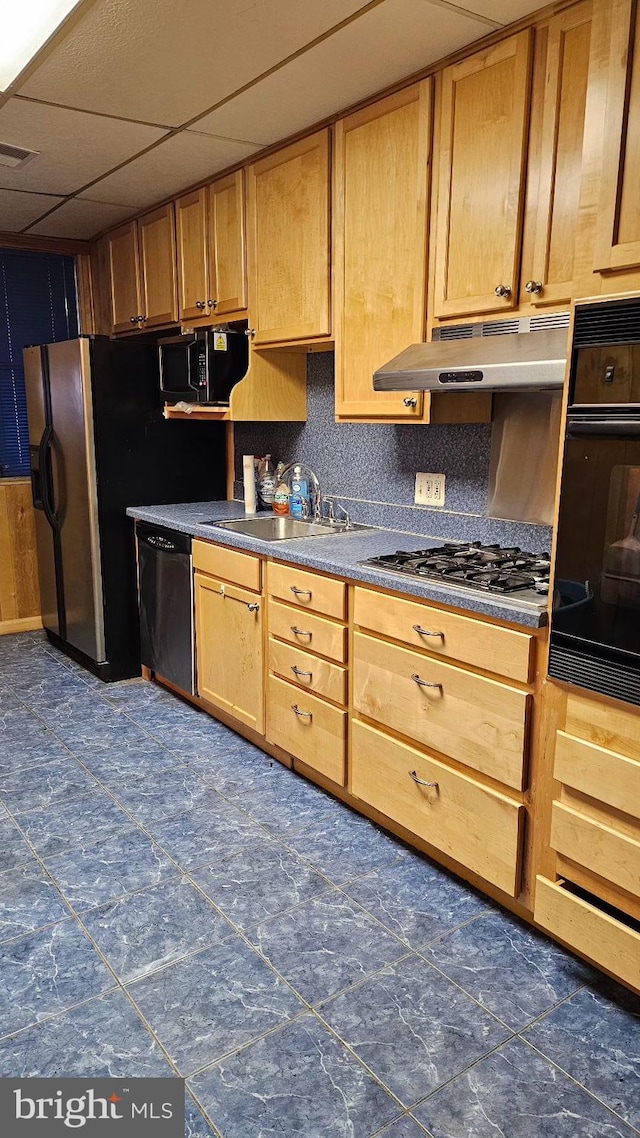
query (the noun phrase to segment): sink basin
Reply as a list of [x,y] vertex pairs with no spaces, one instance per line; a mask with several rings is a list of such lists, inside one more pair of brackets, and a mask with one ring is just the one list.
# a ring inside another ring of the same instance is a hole
[[324,536],[367,530],[373,527],[353,523],[348,528],[344,522],[331,522],[327,520],[319,522],[293,518],[289,516],[266,515],[253,518],[246,518],[230,521],[208,521],[201,524],[255,537],[265,541],[275,541]]

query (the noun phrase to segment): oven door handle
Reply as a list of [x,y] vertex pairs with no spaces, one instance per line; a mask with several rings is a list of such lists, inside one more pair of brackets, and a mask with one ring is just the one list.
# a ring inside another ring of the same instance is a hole
[[632,420],[604,417],[599,419],[582,420],[568,419],[567,424],[567,435],[571,437],[596,435],[600,436],[615,437],[627,436],[640,438],[640,419]]

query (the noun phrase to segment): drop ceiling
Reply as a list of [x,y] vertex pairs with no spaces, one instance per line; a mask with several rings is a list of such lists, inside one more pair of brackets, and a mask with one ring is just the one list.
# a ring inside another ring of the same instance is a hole
[[0,168],[0,231],[88,239],[131,214],[250,157],[262,147],[288,137],[406,77],[500,27],[544,6],[539,0],[345,0],[188,0],[84,0],[74,17],[0,98],[0,141],[39,152],[21,169]]

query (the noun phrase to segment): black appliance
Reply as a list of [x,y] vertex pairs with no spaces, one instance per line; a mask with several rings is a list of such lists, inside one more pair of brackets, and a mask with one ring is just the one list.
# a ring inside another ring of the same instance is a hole
[[204,328],[188,333],[162,338],[158,342],[160,389],[163,400],[171,402],[180,401],[228,405],[232,389],[247,373],[249,361],[249,345],[245,322],[232,328]]
[[221,499],[225,494],[225,441],[224,424],[165,420],[157,390],[157,346],[112,341],[105,337],[81,337],[74,340],[25,349],[24,356],[33,492],[43,624],[53,643],[105,680],[123,679],[140,673],[134,529],[125,512],[127,506]]
[[195,694],[195,680],[193,578],[191,550],[192,540],[190,536],[143,522],[136,522],[139,591],[141,663],[189,694]]
[[576,310],[559,514],[549,670],[551,676],[596,692],[640,705],[640,298],[579,305]]
[[504,548],[497,545],[484,545],[479,542],[469,543],[450,542],[444,545],[423,550],[400,551],[371,558],[359,564],[395,573],[431,580],[463,589],[513,596],[539,610],[546,609],[550,572],[549,553],[526,553],[515,547]]

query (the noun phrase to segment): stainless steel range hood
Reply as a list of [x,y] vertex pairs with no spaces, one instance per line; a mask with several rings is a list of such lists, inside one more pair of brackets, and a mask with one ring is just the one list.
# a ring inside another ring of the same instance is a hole
[[554,327],[536,331],[525,331],[485,335],[473,333],[468,338],[436,341],[411,345],[373,374],[373,390],[414,392],[423,390],[447,392],[490,391],[540,391],[561,388],[563,384],[568,347],[567,327]]

